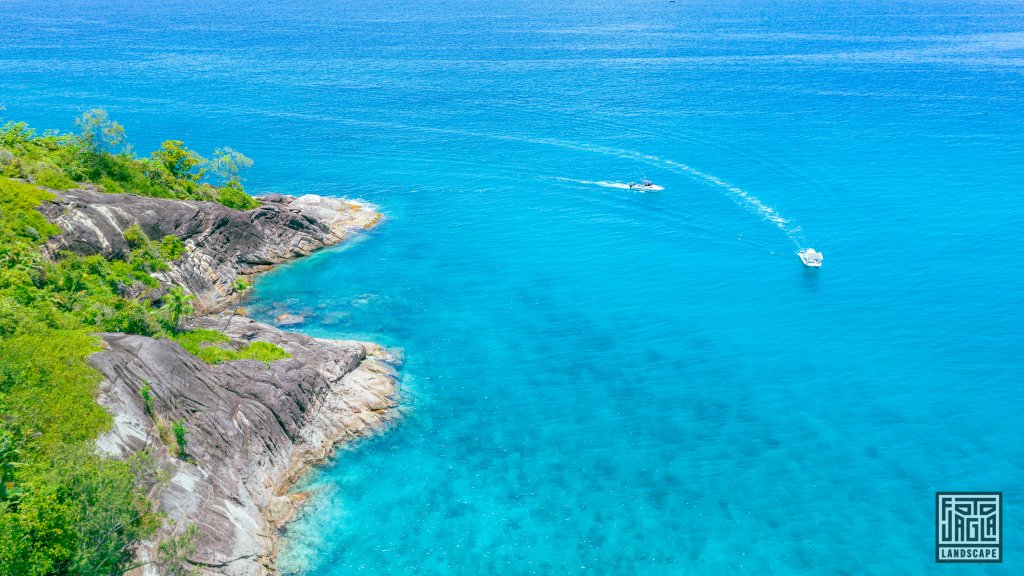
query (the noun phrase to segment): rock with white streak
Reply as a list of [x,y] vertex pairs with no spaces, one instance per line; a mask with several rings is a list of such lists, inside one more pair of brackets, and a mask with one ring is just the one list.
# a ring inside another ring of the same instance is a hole
[[195,297],[193,304],[199,314],[221,311],[243,295],[236,290],[236,281],[270,269],[274,265],[306,255],[316,250],[339,243],[355,232],[373,227],[383,218],[373,206],[364,202],[308,195],[297,197],[273,195],[271,200],[260,200],[260,207],[247,211],[234,210],[216,203],[145,197],[126,194],[106,194],[90,186],[65,191],[55,191],[56,198],[40,207],[44,215],[62,229],[62,233],[49,239],[45,248],[52,257],[64,249],[83,255],[100,254],[106,257],[123,257],[131,250],[124,238],[124,231],[137,223],[152,240],[174,234],[184,241],[187,250],[181,258],[170,263],[170,270],[153,275],[165,283],[181,286]]
[[[113,427],[96,441],[98,450],[122,459],[146,449],[156,455],[169,480],[155,487],[152,495],[167,520],[157,534],[138,548],[138,566],[132,574],[156,575],[158,542],[181,532],[192,523],[200,529],[196,550],[188,559],[201,575],[254,576],[274,573],[275,533],[289,520],[302,496],[287,490],[309,466],[325,460],[339,443],[371,433],[396,415],[396,357],[375,344],[318,339],[287,332],[239,316],[202,316],[192,326],[224,331],[237,349],[254,340],[277,343],[292,357],[268,363],[244,360],[209,366],[170,340],[123,334],[103,334],[104,348],[89,360],[104,375],[97,401],[113,415]],[[39,210],[63,231],[47,241],[46,252],[51,258],[66,250],[82,255],[99,254],[109,258],[124,257],[130,250],[123,235],[130,226],[138,224],[152,240],[173,234],[185,241],[186,253],[156,277],[165,285],[179,285],[195,296],[194,305],[199,315],[225,309],[240,298],[235,280],[248,278],[281,263],[337,243],[357,231],[374,226],[382,218],[375,208],[362,202],[311,196],[269,195],[255,210],[238,211],[213,203],[103,193],[91,186],[60,192]],[[156,422],[184,421],[188,434],[187,460],[182,460],[164,444]],[[149,385],[154,413],[147,413],[139,392]],[[161,289],[147,295],[157,300]]]

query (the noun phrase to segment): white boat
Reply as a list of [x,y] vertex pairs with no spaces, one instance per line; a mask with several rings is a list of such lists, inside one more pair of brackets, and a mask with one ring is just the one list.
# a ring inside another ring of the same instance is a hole
[[823,254],[814,250],[813,248],[807,248],[809,249],[799,251],[798,255],[805,267],[818,268],[822,267]]
[[628,183],[628,188],[633,189],[655,191],[663,190],[663,187],[656,185],[652,181],[644,179],[639,182],[632,182]]

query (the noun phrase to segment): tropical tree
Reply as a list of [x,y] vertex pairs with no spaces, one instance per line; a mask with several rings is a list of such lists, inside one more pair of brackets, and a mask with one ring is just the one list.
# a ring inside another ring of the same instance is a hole
[[221,184],[240,181],[240,173],[253,165],[253,160],[241,153],[234,150],[229,147],[223,147],[215,150],[209,163],[209,170],[221,179]]
[[184,179],[193,182],[197,182],[204,176],[206,171],[202,166],[206,164],[207,160],[194,151],[187,148],[181,140],[167,140],[162,143],[160,149],[152,153],[153,159],[167,169],[174,178]]
[[185,292],[184,289],[178,286],[173,286],[163,297],[164,303],[160,309],[164,314],[166,319],[174,331],[179,331],[181,326],[182,321],[191,316],[196,311],[191,304],[193,296]]
[[76,125],[80,128],[81,132],[79,139],[86,148],[95,153],[103,152],[123,144],[125,140],[125,133],[122,125],[110,119],[108,114],[104,109],[94,108],[83,113],[76,121]]

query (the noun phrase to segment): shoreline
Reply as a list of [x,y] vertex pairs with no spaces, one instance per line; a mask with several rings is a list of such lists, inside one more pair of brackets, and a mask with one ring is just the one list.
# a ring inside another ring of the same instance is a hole
[[[381,420],[368,425],[366,429],[355,433],[347,429],[336,429],[329,437],[323,449],[294,455],[290,467],[278,482],[273,498],[259,511],[265,523],[273,529],[268,533],[269,547],[266,556],[265,566],[270,574],[278,574],[277,561],[281,543],[288,525],[297,520],[302,507],[313,494],[310,490],[292,491],[306,475],[327,463],[342,448],[353,442],[368,439],[385,432],[400,419],[398,395],[399,369],[403,361],[392,350],[375,343],[362,341],[368,355],[350,375],[362,370],[384,374],[393,385],[390,396],[396,397],[395,401],[384,407],[371,411],[381,416]],[[372,212],[376,215],[362,225],[360,231],[372,230],[384,222],[385,218],[376,205],[360,199],[338,199],[356,211]],[[338,241],[301,256],[275,264],[246,277],[254,287],[260,276],[284,265],[332,248],[336,248],[353,239],[351,235],[341,235]],[[234,304],[244,304],[251,296],[250,292],[232,298],[204,317],[211,318],[216,312],[224,310]],[[273,193],[254,197],[261,201],[276,201],[285,195]],[[331,389],[332,397],[343,402],[345,395],[340,390]],[[317,195],[306,195],[300,198],[328,199]],[[336,339],[316,338],[320,340],[338,342]]]
[[[187,563],[201,574],[240,576],[275,574],[281,533],[309,494],[290,492],[306,473],[327,461],[343,444],[384,431],[399,418],[398,388],[400,357],[376,343],[316,338],[284,330],[227,310],[251,294],[248,289],[237,289],[239,279],[247,283],[277,266],[347,241],[353,234],[376,227],[385,219],[371,203],[308,195],[296,197],[273,194],[257,197],[261,206],[244,212],[205,202],[107,194],[85,186],[60,193],[40,211],[63,230],[45,246],[51,256],[62,250],[116,258],[126,250],[123,231],[137,224],[153,239],[176,234],[188,250],[165,271],[153,274],[164,285],[179,285],[195,297],[197,315],[187,326],[220,331],[229,338],[228,346],[240,347],[257,340],[277,345],[291,356],[270,362],[240,360],[208,365],[171,340],[116,333],[101,333],[102,349],[88,359],[103,375],[97,400],[113,416],[112,428],[95,441],[99,451],[121,459],[149,450],[168,479],[151,487],[151,499],[166,519],[156,533],[138,546],[136,575],[159,574],[161,541],[180,536],[189,524],[200,529]],[[171,422],[185,422],[188,429],[188,458],[173,455],[163,435]],[[147,385],[154,400],[148,407],[142,405],[140,389]]]
[[[342,448],[353,442],[368,439],[385,432],[400,419],[400,403],[397,399],[399,390],[397,369],[402,363],[391,351],[376,344],[364,343],[375,348],[357,370],[362,370],[368,359],[375,362],[376,366],[384,366],[392,370],[388,377],[394,384],[395,402],[375,412],[381,416],[381,420],[355,435],[346,430],[338,430],[329,441],[327,450],[297,457],[279,485],[273,498],[261,511],[264,521],[273,528],[269,538],[270,546],[267,557],[268,570],[277,575],[277,559],[281,542],[288,525],[297,520],[302,506],[308,501],[314,491],[308,490],[292,491],[306,475],[325,464]],[[377,354],[385,354],[384,358],[378,358]]]

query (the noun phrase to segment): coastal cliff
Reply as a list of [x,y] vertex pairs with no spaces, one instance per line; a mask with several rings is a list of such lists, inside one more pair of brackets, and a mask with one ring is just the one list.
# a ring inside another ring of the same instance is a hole
[[[329,457],[337,443],[356,438],[384,425],[396,408],[396,357],[373,343],[319,339],[287,332],[234,314],[213,314],[241,298],[235,280],[248,278],[275,265],[342,241],[356,230],[372,227],[381,216],[367,204],[313,196],[294,197],[277,195],[261,198],[258,208],[244,212],[213,203],[103,193],[93,188],[84,187],[58,193],[39,210],[63,231],[44,245],[51,257],[63,251],[117,258],[130,251],[124,232],[136,224],[153,240],[175,234],[187,247],[181,258],[169,263],[170,269],[153,274],[164,286],[145,296],[158,299],[168,285],[178,285],[194,296],[196,311],[204,314],[186,327],[221,331],[230,341],[219,345],[237,349],[253,342],[267,342],[283,349],[290,357],[276,361],[238,360],[209,365],[171,339],[116,333],[102,333],[103,349],[88,360],[103,375],[98,401],[113,417],[113,427],[96,441],[100,451],[122,459],[149,450],[162,479],[154,484],[149,494],[166,519],[156,535],[137,549],[138,574],[164,573],[159,542],[183,534],[189,525],[199,529],[186,562],[200,573],[242,576],[274,573],[273,560],[277,531],[291,518],[296,498],[286,491],[308,467]],[[167,425],[181,421],[187,429],[187,448],[183,458],[167,439]]]
[[81,255],[100,254],[108,258],[121,258],[131,250],[123,232],[137,224],[149,238],[159,239],[172,234],[183,240],[187,249],[182,258],[170,263],[170,270],[153,274],[163,282],[181,286],[195,297],[193,304],[199,314],[211,313],[225,308],[240,298],[235,281],[268,270],[274,265],[306,255],[321,248],[339,243],[354,231],[373,227],[382,216],[366,203],[309,195],[295,197],[277,194],[261,197],[257,208],[247,211],[234,210],[217,203],[104,193],[91,186],[55,193],[57,198],[42,205],[41,210],[48,219],[61,228],[62,233],[50,239],[44,247],[52,256],[65,249]]
[[[103,334],[105,349],[89,360],[104,376],[98,401],[114,415],[114,428],[96,442],[102,451],[122,459],[143,449],[152,449],[169,480],[156,487],[153,497],[169,521],[156,537],[137,552],[145,574],[160,574],[157,541],[180,533],[190,523],[199,528],[195,551],[187,559],[203,573],[234,575],[272,574],[275,531],[290,518],[293,500],[284,493],[306,468],[327,458],[338,442],[352,439],[384,425],[395,405],[395,358],[376,345],[360,342],[323,340],[290,333],[240,317],[209,317],[198,320],[194,327],[220,329],[235,342],[268,341],[283,347],[292,357],[270,363],[244,359],[211,366],[187,352],[171,340],[124,334]],[[180,459],[167,448],[139,393],[141,386],[151,386],[152,411],[167,421],[184,421],[188,431],[187,459]]]

